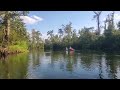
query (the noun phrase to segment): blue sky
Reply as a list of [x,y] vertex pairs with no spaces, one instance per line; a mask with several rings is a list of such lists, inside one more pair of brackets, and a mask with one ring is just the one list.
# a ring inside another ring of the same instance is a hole
[[[74,29],[78,30],[84,27],[84,26],[89,27],[94,26],[96,29],[97,23],[96,25],[96,20],[92,20],[93,18],[94,13],[91,11],[30,11],[29,15],[27,16],[23,16],[22,18],[25,23],[26,23],[26,27],[29,32],[31,32],[32,29],[35,29],[39,31],[43,34],[44,37],[47,37],[45,36],[47,33],[47,31],[52,30],[54,30],[54,33],[57,33],[59,28],[61,28],[62,23],[63,24],[65,25],[69,23],[70,22],[72,22],[72,25]],[[111,13],[111,11],[103,11],[100,18],[101,19],[101,23],[103,26],[103,22],[102,21],[106,18],[107,14]],[[120,12],[118,11],[116,11],[115,14],[115,23],[119,21],[120,19]]]

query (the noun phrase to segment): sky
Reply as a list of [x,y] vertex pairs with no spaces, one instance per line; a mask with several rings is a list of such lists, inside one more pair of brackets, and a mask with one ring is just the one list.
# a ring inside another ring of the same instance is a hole
[[[72,22],[72,25],[73,29],[79,30],[85,26],[88,27],[95,27],[95,30],[97,26],[96,19],[93,19],[93,15],[94,15],[93,11],[30,11],[28,16],[21,16],[21,18],[25,24],[28,31],[29,32],[31,32],[32,29],[34,29],[39,31],[43,34],[43,38],[47,38],[47,31],[52,30],[54,30],[54,33],[57,33],[59,28],[61,28],[63,23],[64,25],[69,24],[67,23]],[[112,12],[113,11],[103,11],[100,17],[101,25],[104,25],[103,21],[104,21],[108,14]],[[116,24],[119,20],[120,22],[120,11],[115,11],[115,22]]]

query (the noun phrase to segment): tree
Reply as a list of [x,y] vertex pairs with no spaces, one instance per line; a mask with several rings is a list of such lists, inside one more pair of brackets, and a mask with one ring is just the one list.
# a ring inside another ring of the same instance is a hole
[[63,30],[62,29],[58,29],[58,33],[61,35],[59,36],[63,36]]
[[43,49],[44,48],[43,43],[43,41],[41,37],[43,35],[39,32],[41,31],[36,31],[34,28],[32,31],[32,44],[31,45],[33,49]]
[[53,30],[51,30],[47,32],[47,35],[51,36],[49,37],[51,40],[52,41],[53,34]]
[[35,29],[32,29],[32,48],[34,48],[36,43],[35,37],[36,31],[35,33]]
[[68,46],[70,46],[71,37],[72,31],[72,23],[70,21],[69,24],[65,25],[62,25],[63,27],[64,32],[68,35],[66,35]]
[[106,30],[106,23],[108,22],[106,17],[106,20],[104,22],[104,30]]
[[[21,19],[14,19],[16,20],[11,20],[11,32],[9,38],[9,44],[16,43],[16,41],[14,40],[21,41],[25,40],[26,41],[28,37],[27,33],[27,29],[25,28],[25,24],[23,23]],[[17,35],[16,36],[16,37],[13,36]]]
[[64,33],[65,32],[61,29],[58,29],[58,32],[60,40],[61,42],[62,37]]
[[103,11],[94,11],[95,15],[94,14],[93,18],[96,18],[97,22],[97,26],[98,30],[97,32],[99,33],[96,34],[100,35],[100,16],[102,12]]
[[108,37],[112,35],[113,28],[114,30],[114,26],[113,19],[114,21],[113,16],[112,14],[112,18],[110,14],[108,14],[106,20],[106,22],[108,25],[107,29],[104,30],[104,34],[107,38]]
[[41,38],[42,34],[41,35],[40,31],[36,31],[36,38],[35,36],[36,40],[36,47],[39,48],[40,48],[40,46],[43,42]]
[[111,14],[111,15],[112,27],[114,30],[114,16],[115,12],[113,11]]
[[16,20],[14,19],[20,18],[18,17],[22,15],[26,15],[29,13],[26,11],[0,11],[0,15],[1,21],[4,26],[4,39],[3,37],[4,41],[3,39],[4,44],[8,46],[9,40],[10,31],[11,27],[10,28],[11,24],[11,22],[10,24],[11,20]]
[[81,29],[80,34],[80,38],[79,36],[80,40],[79,42],[80,44],[80,48],[83,49],[90,49],[91,45],[92,45],[93,37],[92,38],[93,35],[91,31],[93,31],[94,28],[92,27],[89,28],[85,27]]

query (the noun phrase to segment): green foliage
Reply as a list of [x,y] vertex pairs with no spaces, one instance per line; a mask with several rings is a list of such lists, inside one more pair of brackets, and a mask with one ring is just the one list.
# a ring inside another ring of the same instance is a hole
[[35,29],[33,29],[32,32],[32,38],[30,39],[33,39],[29,41],[31,42],[30,45],[30,49],[38,49],[36,50],[40,49],[44,49],[44,45],[43,41],[41,37],[42,35],[39,31],[35,31]]
[[[10,32],[12,28],[15,27],[19,27],[20,24],[21,25],[21,23],[18,23],[20,21],[20,16],[22,15],[26,15],[29,13],[26,11],[0,11],[0,19],[2,20],[0,20],[3,27],[3,31],[4,35],[3,36],[3,44],[4,46],[8,46],[9,44]],[[13,24],[13,26],[11,29],[11,22]],[[18,21],[18,22],[14,22],[14,23],[11,21],[15,21],[13,20],[17,21]],[[21,27],[24,28],[22,27],[24,26],[20,26],[21,29]],[[17,25],[16,26],[16,24],[17,24]]]
[[24,52],[28,52],[28,51],[26,47],[27,46],[15,45],[11,45],[13,46],[9,46],[8,49],[10,52],[17,52],[15,51]]
[[[22,21],[19,16],[23,15],[27,15],[29,13],[26,11],[0,11],[0,16],[1,20],[0,27],[0,45],[3,46],[8,46],[9,50],[12,51],[12,52],[17,50],[18,51],[29,51],[27,50],[28,48],[28,40],[29,42],[28,38],[27,29],[26,31],[25,25]],[[6,20],[9,20],[9,24],[8,26],[8,21]],[[6,37],[7,35],[7,38]],[[6,41],[7,40],[7,43]]]

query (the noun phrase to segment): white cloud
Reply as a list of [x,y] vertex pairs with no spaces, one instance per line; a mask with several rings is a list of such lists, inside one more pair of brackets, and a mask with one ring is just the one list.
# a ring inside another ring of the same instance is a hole
[[34,24],[39,22],[43,20],[42,18],[35,15],[31,16],[33,17],[25,16],[20,16],[20,17],[23,21],[25,24]]
[[42,21],[44,19],[35,15],[33,15],[33,18],[39,21]]

